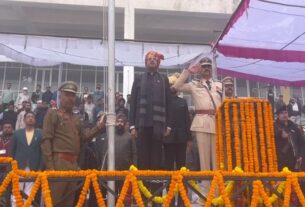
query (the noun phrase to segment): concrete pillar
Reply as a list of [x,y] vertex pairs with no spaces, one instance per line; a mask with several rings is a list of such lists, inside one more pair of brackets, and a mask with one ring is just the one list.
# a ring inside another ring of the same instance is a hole
[[290,99],[290,88],[286,86],[281,86],[280,89],[282,96],[283,94],[283,99],[286,104],[288,104]]
[[[124,1],[126,2],[124,14],[124,38],[127,39],[133,40],[135,35],[134,36],[135,30],[135,9],[133,3],[133,1]],[[131,93],[132,86],[134,79],[134,67],[132,66],[124,66],[123,71],[123,96],[127,101],[127,95]]]

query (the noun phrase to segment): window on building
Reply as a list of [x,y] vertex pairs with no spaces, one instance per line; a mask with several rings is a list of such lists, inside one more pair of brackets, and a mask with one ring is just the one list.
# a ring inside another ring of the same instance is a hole
[[104,69],[105,68],[99,67],[97,69],[97,73],[96,73],[97,75],[96,80],[97,84],[100,83],[102,87],[102,88],[106,94],[106,90],[107,86],[105,84],[106,79],[103,79],[107,77],[107,71],[105,74]]
[[119,76],[118,83],[118,89],[117,90],[121,92],[123,92],[123,73],[119,72],[118,78]]
[[87,70],[87,68],[83,68],[82,73],[82,88],[87,87],[88,87],[88,88],[90,92],[94,92],[95,88],[95,70],[93,71],[91,70]]
[[9,82],[13,83],[12,84],[12,90],[14,90],[18,91],[19,89],[19,85],[20,71],[20,67],[18,68],[7,67],[6,72],[6,83]]
[[266,99],[267,97],[267,93],[269,86],[268,84],[264,83],[259,83],[259,88],[258,93],[259,91],[259,97],[262,98]]
[[247,94],[247,85],[246,80],[242,79],[240,79],[236,78],[236,90],[237,94],[235,94],[239,97],[245,97],[249,96]]
[[301,87],[292,87],[290,88],[291,96],[292,97],[301,101],[301,103],[303,103],[302,96],[302,91]]
[[30,93],[34,91],[35,87],[35,81],[36,69],[33,67],[24,67],[24,66],[22,67],[21,78],[20,89],[24,88],[22,87],[27,87]]
[[1,65],[0,66],[0,89],[3,90],[2,86],[3,88],[3,85],[5,89],[6,86],[4,85],[3,84],[4,78],[4,74],[5,66]]
[[[67,70],[67,81],[72,81],[76,82],[79,87],[80,84],[80,71],[76,70]],[[78,88],[78,91],[81,92],[82,92],[83,88],[82,89]]]
[[[53,67],[52,70],[52,80],[51,87],[51,91],[53,91],[57,90],[58,86],[58,74],[59,72],[58,67]],[[64,71],[62,75],[66,74],[65,73]],[[46,89],[47,88],[42,89],[45,91]],[[62,80],[64,80],[63,78]]]
[[256,81],[249,81],[249,85],[250,97],[258,97],[258,85]]

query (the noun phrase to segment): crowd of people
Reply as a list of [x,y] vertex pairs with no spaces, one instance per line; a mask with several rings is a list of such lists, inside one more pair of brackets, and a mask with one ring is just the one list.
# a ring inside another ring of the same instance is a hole
[[[217,109],[222,103],[223,99],[234,97],[233,78],[227,77],[220,81],[212,80],[212,60],[206,57],[200,60],[198,64],[192,65],[180,74],[175,74],[169,78],[158,71],[160,63],[164,58],[162,54],[151,50],[145,57],[146,71],[135,79],[131,92],[126,101],[118,91],[115,96],[116,102],[115,164],[117,170],[126,170],[133,164],[144,170],[173,170],[186,166],[192,170],[216,170],[215,117]],[[101,84],[97,84],[96,89],[92,92],[85,86],[81,95],[77,95],[78,87],[72,80],[63,83],[56,91],[52,92],[48,86],[43,93],[39,84],[30,97],[26,86],[16,99],[11,89],[11,83],[7,83],[7,89],[3,91],[0,115],[1,132],[0,137],[0,156],[11,156],[18,161],[18,168],[26,170],[68,170],[91,169],[106,170],[108,153],[106,122],[107,105]],[[285,166],[292,170],[302,170],[304,138],[299,126],[300,117],[302,108],[298,101],[292,98],[287,106],[283,100],[283,96],[279,95],[279,100],[274,101],[274,95],[270,89],[267,97],[274,107],[277,117],[275,121],[275,137],[279,166],[279,170]],[[75,206],[78,184],[74,182],[55,182],[50,184],[52,197],[54,206]],[[191,95],[195,110],[190,110],[186,100],[178,96],[179,92],[187,93]],[[26,182],[20,184],[20,189],[28,196],[34,183]],[[146,185],[151,191],[157,191],[162,184],[150,180]],[[199,184],[203,193],[206,197],[210,188],[210,182],[204,181]],[[1,201],[14,204],[14,199],[8,190]],[[88,201],[88,206],[98,206],[92,189]],[[125,206],[131,206],[131,195],[129,190],[125,200]],[[116,189],[118,194],[123,183],[116,181]],[[201,78],[185,82],[193,75],[200,75]],[[3,178],[6,168],[0,168]],[[180,198],[177,206],[183,206]],[[161,206],[154,202],[152,206]],[[35,202],[40,202],[38,197]]]

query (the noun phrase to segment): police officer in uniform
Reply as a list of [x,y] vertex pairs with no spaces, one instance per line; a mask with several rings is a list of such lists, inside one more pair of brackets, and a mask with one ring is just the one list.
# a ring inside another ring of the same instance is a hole
[[[193,103],[195,107],[195,112],[196,114],[193,120],[191,127],[191,131],[195,132],[198,148],[200,160],[200,170],[214,170],[216,167],[216,154],[215,131],[215,117],[217,108],[221,105],[222,101],[222,83],[218,81],[212,80],[212,62],[210,58],[206,57],[200,60],[199,64],[194,65],[187,69],[183,71],[177,80],[171,90],[176,90],[182,92],[188,93],[192,95]],[[207,195],[210,187],[210,182],[204,181],[202,184],[203,195]],[[198,74],[202,76],[202,78],[186,83],[184,82],[193,74]]]
[[[105,128],[105,119],[103,118],[97,122],[96,126],[91,129],[82,129],[80,117],[73,114],[73,107],[75,104],[77,89],[77,84],[72,81],[66,81],[59,87],[60,95],[59,99],[60,101],[60,105],[59,109],[50,109],[45,117],[43,127],[43,137],[41,146],[44,164],[45,164],[47,170],[78,170],[79,168],[78,164],[81,142],[88,139],[92,138],[98,134],[101,130]],[[77,183],[75,182],[54,182],[50,184],[53,203],[54,206],[63,207],[72,207],[74,201],[75,193],[70,191],[75,191]]]
[[225,98],[233,98],[234,96],[234,82],[232,77],[226,76],[226,77],[222,79],[222,81],[224,89]]

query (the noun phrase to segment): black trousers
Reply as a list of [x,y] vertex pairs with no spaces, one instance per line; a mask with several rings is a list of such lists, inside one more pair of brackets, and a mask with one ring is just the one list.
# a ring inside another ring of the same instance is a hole
[[[175,170],[175,163],[176,165],[176,170],[180,170],[180,168],[185,166],[186,162],[186,148],[187,144],[185,143],[164,143],[164,148],[165,162],[165,166],[166,170]],[[179,195],[178,200],[178,206],[183,206],[183,203],[181,198]],[[170,206],[175,206],[174,198]]]
[[164,143],[165,164],[166,170],[175,170],[175,162],[176,164],[176,170],[180,170],[180,168],[185,166],[186,160],[186,143]]
[[[153,127],[146,127],[138,130],[137,146],[138,160],[138,168],[142,170],[161,170],[162,168],[162,153],[163,143],[162,138],[164,138],[160,135],[158,136],[154,135],[153,131]],[[152,181],[150,182],[144,182],[147,187],[151,190],[152,194],[157,191],[161,186],[162,188],[162,183],[157,183]],[[161,206],[161,205],[153,203],[153,207]]]
[[162,145],[163,147],[162,137],[155,137],[157,136],[153,134],[153,127],[146,127],[141,129],[140,128],[137,140],[138,164],[139,169],[144,170],[161,170],[162,168]]

